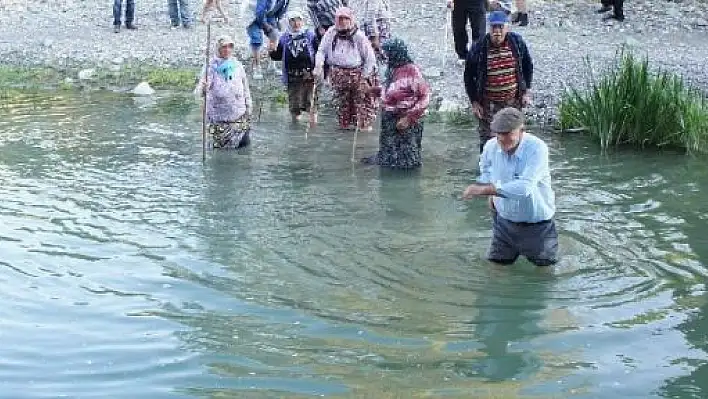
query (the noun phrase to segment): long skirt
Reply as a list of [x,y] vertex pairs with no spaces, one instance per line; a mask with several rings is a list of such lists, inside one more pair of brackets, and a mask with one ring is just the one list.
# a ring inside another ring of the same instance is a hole
[[396,125],[399,119],[393,112],[384,112],[382,116],[380,138],[380,147],[377,154],[368,158],[364,158],[362,162],[370,164],[376,164],[386,167],[402,169],[411,169],[419,167],[422,163],[422,136],[424,127],[422,120],[410,126],[405,130],[401,131],[397,129]]
[[359,119],[360,127],[365,129],[371,126],[375,118],[376,112],[368,94],[361,90],[362,82],[362,71],[358,68],[351,69],[335,67],[333,66],[330,73],[330,79],[332,87],[334,91],[337,115],[340,128],[348,128],[357,125],[357,118]]
[[210,124],[209,129],[213,148],[226,149],[234,149],[248,146],[250,142],[250,121],[247,115],[245,114],[233,122],[216,122]]

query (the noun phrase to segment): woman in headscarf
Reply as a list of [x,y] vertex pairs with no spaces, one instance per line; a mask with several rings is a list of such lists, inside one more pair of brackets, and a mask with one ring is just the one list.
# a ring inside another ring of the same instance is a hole
[[269,56],[276,61],[283,61],[283,68],[282,81],[287,88],[289,107],[293,122],[298,121],[302,112],[310,113],[310,123],[316,123],[316,114],[310,109],[314,94],[314,80],[312,74],[314,63],[316,34],[304,27],[304,16],[300,11],[296,10],[288,14],[289,26],[288,31],[282,34],[277,44],[271,41],[269,45]]
[[364,130],[370,130],[374,120],[376,111],[367,97],[370,91],[372,77],[375,72],[376,57],[373,49],[365,34],[358,29],[352,10],[346,7],[340,7],[337,11],[335,17],[335,26],[327,31],[318,49],[314,71],[315,76],[322,77],[324,64],[327,63],[330,67],[329,79],[333,88],[337,105],[337,113],[340,128],[346,129],[357,126]]
[[[247,146],[250,141],[250,117],[252,102],[247,76],[243,65],[233,56],[234,42],[229,36],[221,36],[216,43],[216,54],[203,72],[195,91],[203,96],[206,95],[207,117],[213,148],[224,148],[231,149]],[[208,75],[208,86],[206,79]]]
[[[423,77],[420,68],[414,64],[406,45],[401,39],[392,39],[381,45],[389,66],[385,74],[382,102],[383,109],[381,125],[379,152],[373,156],[362,160],[363,162],[392,168],[411,169],[419,167],[422,162],[422,143],[423,123],[422,118],[429,104],[430,98],[430,87]],[[380,89],[373,88],[372,92],[377,93]]]

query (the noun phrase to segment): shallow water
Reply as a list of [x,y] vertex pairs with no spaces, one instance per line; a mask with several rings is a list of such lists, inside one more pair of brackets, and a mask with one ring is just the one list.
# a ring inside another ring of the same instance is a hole
[[[150,101],[96,93],[77,96],[28,94],[6,99],[0,108],[0,290],[0,398],[302,398],[314,396],[376,398],[447,397],[708,398],[706,269],[707,161],[675,153],[621,151],[601,156],[594,144],[581,137],[545,137],[551,146],[563,262],[547,272],[521,261],[512,267],[497,267],[483,260],[490,235],[490,219],[484,201],[461,202],[458,193],[476,176],[475,131],[429,124],[424,136],[424,168],[417,174],[388,173],[350,163],[352,133],[334,131],[326,122],[306,136],[304,127],[292,127],[283,113],[266,109],[253,135],[254,147],[238,153],[211,153],[202,165],[199,111],[191,98],[163,97]],[[357,157],[376,150],[376,134],[359,134]]]

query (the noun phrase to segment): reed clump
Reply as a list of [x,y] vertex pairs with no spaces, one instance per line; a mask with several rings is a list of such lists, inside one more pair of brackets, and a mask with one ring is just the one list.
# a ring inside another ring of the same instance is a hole
[[561,130],[583,130],[598,140],[602,149],[620,145],[635,145],[641,147],[679,147],[691,152],[708,153],[708,100],[705,93],[686,83],[681,76],[664,71],[651,71],[647,58],[640,59],[622,47],[619,52],[613,66],[599,76],[594,73],[587,57],[586,62],[588,74],[587,88],[567,88],[562,95],[559,108],[559,121]]

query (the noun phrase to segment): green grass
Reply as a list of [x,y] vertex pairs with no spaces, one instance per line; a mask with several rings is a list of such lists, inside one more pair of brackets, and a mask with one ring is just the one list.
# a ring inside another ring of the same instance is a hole
[[193,89],[195,85],[198,71],[199,70],[189,69],[157,68],[147,70],[147,82],[156,89]]
[[0,65],[0,87],[6,87],[29,86],[33,83],[38,82],[58,82],[61,78],[61,73],[57,70],[49,68],[25,68]]
[[682,77],[665,71],[652,72],[647,58],[639,59],[623,48],[619,52],[614,65],[601,76],[596,76],[592,71],[589,59],[585,59],[588,70],[588,86],[586,90],[568,87],[562,96],[559,109],[561,130],[582,129],[598,140],[602,149],[627,144],[643,147],[679,147],[691,152],[708,152],[708,102],[705,93],[685,83]]
[[[198,69],[194,68],[171,68],[150,66],[125,65],[118,71],[113,71],[103,68],[96,68],[96,72],[90,80],[80,81],[77,76],[79,69],[73,68],[67,68],[63,70],[47,67],[30,67],[30,68],[0,65],[0,87],[23,88],[38,88],[68,90],[80,86],[88,86],[126,88],[130,88],[145,80],[153,87],[157,89],[176,90],[193,90]],[[75,83],[67,83],[65,78],[71,78]]]

